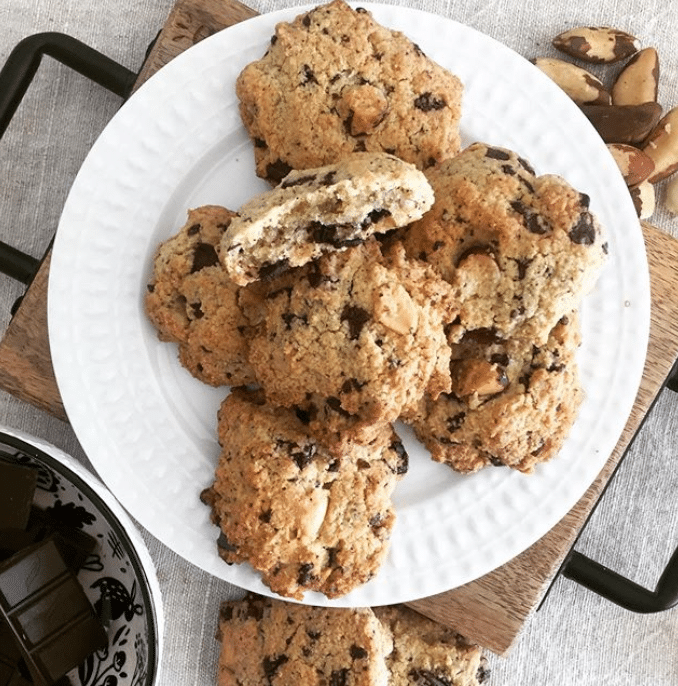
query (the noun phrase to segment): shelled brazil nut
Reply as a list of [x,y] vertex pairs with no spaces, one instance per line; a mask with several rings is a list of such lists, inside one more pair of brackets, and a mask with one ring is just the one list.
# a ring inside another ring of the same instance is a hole
[[659,60],[656,48],[648,47],[639,51],[632,56],[617,77],[612,88],[612,104],[617,105],[637,105],[649,102],[657,102],[659,79]]
[[647,180],[636,185],[628,187],[629,189],[634,206],[640,219],[649,219],[654,213],[656,206],[656,195],[654,185]]
[[666,186],[664,203],[667,210],[674,214],[678,214],[678,176],[674,176],[668,183]]
[[[563,59],[539,56],[531,61],[564,90],[582,110],[607,145],[629,188],[638,216],[645,220],[655,212],[656,185],[672,176],[678,169],[678,106],[665,111],[658,101],[660,66],[659,55],[654,47],[642,47],[639,39],[628,32],[610,27],[576,27],[558,34],[552,41],[553,47],[570,57],[602,69],[602,77]],[[672,179],[667,184],[665,210],[678,215],[678,180]],[[615,74],[609,74],[610,64],[622,64]],[[608,75],[612,84],[608,87],[602,78]]]
[[637,38],[626,32],[609,27],[576,27],[560,34],[553,39],[553,45],[559,50],[575,58],[592,63],[613,63],[631,56],[639,50],[639,42]]
[[637,145],[641,145],[655,129],[662,115],[662,107],[653,101],[636,105],[581,105],[581,109],[598,132],[605,143],[619,143]]
[[592,74],[586,70],[566,61],[555,58],[542,57],[532,60],[534,64],[561,87],[577,104],[606,105],[611,105],[611,96],[600,81]]
[[623,143],[608,143],[607,147],[619,167],[623,177],[628,186],[633,186],[643,182],[650,177],[654,170],[655,166],[654,160],[638,148],[632,145]]
[[678,168],[678,107],[674,107],[663,116],[646,140],[643,149],[644,153],[650,157],[654,162],[655,167],[649,179],[653,183],[663,180],[673,174]]

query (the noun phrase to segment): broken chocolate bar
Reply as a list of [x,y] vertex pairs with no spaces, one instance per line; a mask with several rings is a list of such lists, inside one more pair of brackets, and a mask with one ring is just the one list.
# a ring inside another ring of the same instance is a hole
[[[37,539],[32,533],[23,529],[15,528],[9,528],[5,529],[0,529],[0,563],[15,554],[21,550],[35,543]],[[4,686],[1,681],[0,686]]]
[[37,482],[37,471],[30,467],[5,461],[0,459],[0,529],[25,529],[28,520]]
[[76,572],[84,565],[88,557],[94,550],[97,544],[96,539],[80,529],[62,523],[51,517],[51,511],[32,506],[27,528],[0,528],[0,561],[4,560],[18,552],[22,549],[47,538],[52,537],[64,561],[72,572]]
[[7,624],[2,620],[0,620],[0,686],[30,686],[31,683],[22,672],[22,667],[25,667],[19,647],[15,644],[13,633]]
[[26,531],[33,536],[33,543],[52,537],[63,559],[71,571],[76,572],[83,566],[89,554],[93,552],[97,544],[96,539],[84,531],[59,520],[51,509],[43,509],[33,505]]
[[93,652],[107,646],[107,636],[79,582],[63,560],[53,539],[49,538],[19,552],[0,565],[0,619],[7,623],[22,654],[34,683],[45,686],[52,684],[82,662]]

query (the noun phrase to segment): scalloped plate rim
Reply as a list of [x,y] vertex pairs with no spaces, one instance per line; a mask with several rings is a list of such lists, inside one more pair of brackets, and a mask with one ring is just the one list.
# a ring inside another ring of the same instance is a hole
[[[226,43],[251,46],[246,41],[257,35],[259,50],[275,22],[295,16],[306,8],[296,7],[260,16],[211,36],[180,55],[147,81],[129,100],[106,128],[85,161],[66,202],[53,248],[48,301],[50,338],[55,371],[66,409],[76,432],[92,463],[108,486],[136,519],[165,544],[199,567],[235,584],[264,594],[273,595],[260,581],[257,575],[243,565],[231,567],[224,565],[212,550],[211,559],[206,559],[203,553],[196,559],[193,547],[177,537],[173,522],[165,526],[155,517],[142,496],[148,496],[149,484],[123,483],[115,462],[126,458],[117,442],[129,447],[129,441],[116,423],[112,446],[101,445],[101,437],[112,431],[110,422],[99,416],[112,407],[102,399],[102,384],[112,376],[121,386],[120,400],[145,409],[155,408],[153,394],[158,391],[162,381],[150,377],[145,389],[149,397],[130,397],[127,386],[138,381],[131,378],[141,363],[121,357],[120,378],[115,378],[116,370],[106,366],[106,358],[90,364],[87,356],[96,353],[103,358],[112,352],[95,348],[110,335],[121,337],[133,332],[134,343],[148,335],[147,323],[136,321],[117,321],[108,327],[102,320],[108,313],[104,304],[113,302],[116,311],[138,317],[140,293],[134,290],[141,286],[147,273],[148,263],[133,282],[111,283],[110,274],[97,285],[98,292],[106,285],[112,285],[113,291],[103,305],[93,298],[77,292],[73,284],[91,269],[86,260],[109,248],[114,252],[119,248],[104,231],[95,232],[90,241],[80,235],[83,225],[91,221],[98,222],[97,209],[88,195],[96,185],[93,175],[104,162],[115,168],[131,161],[124,156],[140,155],[140,150],[129,151],[129,141],[120,135],[132,131],[150,146],[153,135],[169,135],[161,129],[169,125],[169,118],[153,123],[143,118],[131,122],[132,117],[146,114],[159,104],[168,105],[177,88],[172,86],[173,78],[193,68],[204,67],[200,60],[216,54]],[[619,398],[606,397],[603,408],[612,410],[612,415],[598,418],[594,426],[605,434],[605,440],[596,447],[597,458],[584,468],[585,476],[565,480],[555,495],[541,491],[534,504],[541,516],[518,532],[514,521],[507,536],[507,547],[502,550],[487,550],[494,541],[480,541],[475,553],[485,555],[482,565],[476,560],[467,561],[465,571],[451,570],[448,561],[451,551],[428,530],[422,537],[428,546],[442,546],[437,567],[423,571],[415,564],[401,571],[402,555],[391,555],[375,580],[339,600],[329,601],[319,594],[308,594],[304,601],[314,604],[343,606],[402,602],[438,593],[476,578],[496,568],[532,544],[562,517],[583,493],[607,459],[601,452],[611,452],[630,412],[641,377],[649,332],[649,276],[640,226],[630,215],[633,210],[630,198],[622,196],[621,178],[611,157],[603,152],[593,130],[578,109],[542,74],[523,58],[493,39],[450,19],[413,9],[360,2],[384,25],[415,33],[420,32],[424,39],[416,41],[428,52],[433,39],[426,39],[423,29],[431,28],[433,21],[443,35],[462,39],[477,49],[482,45],[484,60],[508,59],[512,65],[547,102],[541,106],[558,113],[558,124],[593,146],[592,158],[598,166],[596,170],[606,181],[620,217],[623,234],[611,234],[612,244],[618,243],[623,249],[613,254],[614,270],[609,264],[594,294],[584,301],[584,321],[589,327],[595,324],[591,303],[599,304],[600,296],[595,294],[605,285],[623,304],[602,302],[604,308],[613,306],[627,340],[614,341],[627,363],[627,373],[624,380],[614,377],[614,381],[623,388]],[[510,475],[505,481],[512,485],[518,482],[530,498],[548,470],[558,473],[561,455],[551,463],[541,466],[532,485],[521,475]],[[73,298],[85,304],[88,315],[95,315],[94,321],[101,329],[88,340],[80,335],[84,321],[81,313],[73,311]],[[134,188],[125,188],[123,195],[133,200],[140,209],[139,221],[157,231],[158,215],[149,217]],[[147,427],[133,414],[131,424],[137,442],[147,428],[166,429],[171,436],[171,416],[163,417],[161,427]],[[496,485],[497,477],[477,475],[479,483],[488,482],[509,503],[516,497],[506,485]],[[564,170],[573,183],[583,175],[587,179],[588,159]],[[599,195],[599,185],[592,195],[592,207],[609,214],[610,198]],[[530,142],[538,158],[552,141],[553,130],[539,130],[541,148]],[[161,169],[157,181],[161,189],[149,189],[158,194],[164,189],[173,192],[169,171]],[[151,248],[150,244],[142,247],[131,245],[131,261],[147,260]],[[205,526],[208,513],[198,512],[194,502],[187,511],[201,528]],[[153,449],[160,453],[171,441],[160,434]],[[627,260],[632,266],[632,282],[628,270],[622,274],[617,259]],[[178,468],[189,478],[200,471],[181,463]],[[209,445],[209,434],[202,430],[194,444]],[[541,161],[536,165],[540,173],[554,171]],[[211,96],[196,88],[197,95],[209,102]],[[442,44],[437,42],[433,57],[442,52]],[[91,364],[101,374],[88,376]],[[145,492],[130,494],[129,489],[138,487]],[[466,84],[470,93],[477,83],[472,81]],[[420,532],[412,530],[410,537],[416,540]],[[553,151],[562,156],[568,152],[558,148]],[[533,163],[535,158],[517,147]],[[400,519],[410,521],[409,510]],[[621,279],[619,284],[609,284],[610,279]],[[140,349],[134,351],[149,355],[154,353]],[[114,296],[122,298],[121,304],[110,298]],[[149,171],[135,169],[144,177]],[[402,534],[397,525],[394,537]],[[430,511],[424,514],[428,521],[432,517]],[[520,103],[511,102],[511,107],[521,107]],[[632,317],[635,329],[628,328]],[[502,140],[487,140],[502,145]],[[410,541],[415,551],[418,542]],[[532,107],[527,116],[535,116]],[[168,201],[161,208],[167,212]],[[518,135],[513,130],[506,136]],[[214,454],[204,459],[213,460]]]

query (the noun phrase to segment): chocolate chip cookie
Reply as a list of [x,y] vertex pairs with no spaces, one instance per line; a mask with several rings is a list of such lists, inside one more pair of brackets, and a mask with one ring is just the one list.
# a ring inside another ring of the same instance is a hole
[[145,310],[149,320],[155,327],[161,340],[178,344],[180,362],[198,379],[213,386],[251,383],[256,379],[247,361],[247,348],[249,335],[256,322],[261,298],[255,285],[246,289],[240,287],[230,279],[218,259],[219,243],[236,213],[219,206],[209,205],[190,210],[185,225],[174,235],[159,246],[155,255],[152,274],[145,297]]
[[392,637],[393,649],[386,657],[390,686],[477,686],[487,681],[490,672],[481,648],[470,643],[454,631],[402,605],[373,607],[375,615]]
[[222,449],[213,484],[203,493],[202,500],[211,507],[213,520],[220,528],[219,553],[226,562],[247,562],[261,573],[263,582],[280,595],[301,599],[305,591],[319,591],[332,598],[346,594],[375,576],[386,554],[395,517],[390,495],[407,468],[407,456],[401,443],[390,426],[385,425],[369,444],[360,445],[345,440],[341,452],[333,451],[308,433],[305,425],[293,411],[268,405],[260,392],[235,389],[225,400],[219,412],[218,433]]
[[536,464],[549,460],[559,452],[576,418],[583,396],[575,355],[580,342],[578,316],[573,312],[561,319],[552,330],[545,344],[537,346],[530,339],[500,339],[495,330],[481,329],[467,332],[460,341],[451,345],[451,391],[440,395],[436,400],[424,398],[420,404],[418,412],[405,419],[413,425],[416,434],[436,461],[446,463],[459,472],[470,473],[490,465],[511,467],[523,472],[532,472]]
[[537,176],[529,163],[513,151],[476,142],[457,156],[426,172],[437,197],[433,208],[407,231],[405,242],[408,254],[425,260],[456,288],[460,299],[460,330],[492,329],[501,337],[529,338],[541,346],[560,318],[579,306],[581,299],[593,286],[606,259],[607,245],[603,230],[589,208],[589,198],[571,187],[564,179],[554,175]]
[[353,9],[341,0],[335,0],[300,15],[293,21],[278,24],[266,54],[260,59],[246,66],[237,79],[236,88],[242,120],[253,141],[257,174],[275,184],[279,183],[290,170],[317,167],[334,162],[355,151],[390,152],[422,169],[455,154],[459,148],[459,126],[462,85],[458,78],[427,57],[405,34],[382,27],[364,8]]
[[290,267],[300,266],[328,251],[344,249],[358,244],[371,235],[404,226],[422,217],[433,203],[433,193],[424,174],[412,165],[386,153],[355,153],[337,163],[299,172],[290,172],[277,188],[257,196],[241,206],[221,240],[221,260],[230,277],[240,285],[270,276]]
[[221,603],[217,638],[221,643],[217,682],[219,686],[261,686],[266,683],[272,686],[316,686],[320,684],[348,686],[387,686],[389,680],[385,657],[392,650],[392,643],[389,635],[369,608],[344,609],[303,606],[249,594],[244,600]]
[[329,608],[305,606],[250,594],[241,600],[224,602],[220,607],[217,639],[221,645],[218,672],[218,686],[258,686],[267,683],[273,686],[327,684],[331,686],[375,685],[408,686],[478,686],[486,681],[489,671],[481,648],[471,644],[454,632],[402,605],[371,608]]
[[339,253],[329,253],[310,265],[299,270],[290,287],[273,290],[267,299],[263,327],[251,342],[249,361],[269,400],[273,403],[308,411],[310,421],[320,402],[331,410],[322,414],[326,428],[359,432],[360,428],[394,420],[426,391],[433,397],[449,387],[449,351],[443,326],[457,317],[456,303],[450,287],[424,263],[407,259],[401,246],[397,244],[383,254],[377,241],[373,238],[363,244]]

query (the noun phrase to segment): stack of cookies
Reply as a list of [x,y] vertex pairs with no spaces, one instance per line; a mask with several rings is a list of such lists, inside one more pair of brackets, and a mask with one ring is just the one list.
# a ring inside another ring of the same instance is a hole
[[577,310],[583,296],[592,288],[608,251],[602,231],[588,207],[588,198],[558,176],[538,174],[514,151],[478,142],[460,151],[461,83],[402,34],[380,26],[369,13],[336,0],[277,26],[266,55],[243,70],[236,82],[242,120],[252,139],[257,173],[273,187],[236,210],[211,205],[189,210],[186,225],[158,248],[145,308],[161,339],[178,344],[180,362],[201,382],[231,388],[218,413],[218,437],[222,449],[213,484],[201,495],[219,529],[218,552],[227,563],[250,563],[273,592],[299,600],[307,590],[341,597],[373,577],[384,561],[395,517],[391,493],[407,471],[408,457],[392,425],[398,420],[409,424],[434,459],[466,474],[494,464],[529,472],[559,451],[576,417],[583,396],[575,357],[580,338]]
[[480,648],[470,644],[457,634],[403,606],[395,606],[346,610],[303,606],[251,595],[240,601],[222,603],[220,612],[218,636],[222,646],[218,668],[218,686],[260,686],[267,683],[273,686],[329,684],[335,686],[477,686],[485,682],[489,672]]

